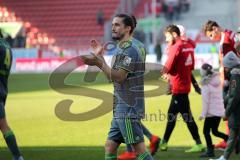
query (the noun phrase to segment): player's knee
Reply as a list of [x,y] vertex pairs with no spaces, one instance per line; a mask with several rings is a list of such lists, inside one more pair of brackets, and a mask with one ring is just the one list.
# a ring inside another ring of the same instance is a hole
[[7,123],[5,119],[0,119],[0,128],[1,132],[6,132],[6,131],[10,130],[10,128]]
[[203,133],[206,137],[206,135],[210,135],[210,131],[208,130],[203,130]]
[[212,134],[215,136],[217,136],[219,134],[218,130],[212,130]]
[[145,153],[147,150],[144,142],[140,142],[142,143],[133,144],[133,147],[137,155],[139,155]]
[[118,146],[119,145],[115,144],[115,142],[108,140],[107,140],[105,144],[105,153],[108,153],[113,154],[117,153],[117,150]]

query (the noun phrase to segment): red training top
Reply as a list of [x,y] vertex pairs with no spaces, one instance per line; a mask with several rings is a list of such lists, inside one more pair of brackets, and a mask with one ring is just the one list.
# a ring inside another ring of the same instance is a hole
[[191,75],[192,71],[194,68],[194,49],[195,45],[194,45],[187,40],[182,40],[178,39],[174,44],[168,46],[167,50],[168,58],[165,64],[166,72],[167,73],[171,75],[172,93],[175,94],[188,93],[190,92],[191,84]]

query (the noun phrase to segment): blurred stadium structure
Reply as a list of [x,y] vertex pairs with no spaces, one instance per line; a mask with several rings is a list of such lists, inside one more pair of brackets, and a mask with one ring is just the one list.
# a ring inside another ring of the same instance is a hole
[[[4,36],[14,48],[14,55],[13,72],[42,72],[49,71],[69,58],[89,52],[89,43],[90,39],[95,38],[103,42],[107,42],[111,40],[111,20],[114,15],[121,12],[132,14],[136,16],[138,20],[138,25],[134,36],[146,44],[149,54],[147,58],[148,62],[156,62],[155,47],[158,42],[161,42],[163,52],[165,46],[162,31],[165,26],[170,23],[181,24],[187,27],[187,35],[193,39],[198,43],[196,50],[196,56],[197,68],[202,63],[208,61],[216,67],[218,67],[218,44],[210,41],[201,33],[202,25],[209,19],[215,20],[224,28],[235,30],[240,26],[240,0],[141,0],[40,0],[26,0],[22,1],[16,0],[0,0],[0,27]],[[99,23],[99,15],[101,19],[103,21]],[[164,54],[162,60],[166,60]],[[111,55],[112,51],[107,54]]]

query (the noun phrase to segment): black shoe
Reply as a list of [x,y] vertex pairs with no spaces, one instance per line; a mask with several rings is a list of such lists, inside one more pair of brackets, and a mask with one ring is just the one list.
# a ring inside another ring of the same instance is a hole
[[206,152],[199,156],[202,158],[210,158],[215,157],[213,145],[212,147],[208,147]]

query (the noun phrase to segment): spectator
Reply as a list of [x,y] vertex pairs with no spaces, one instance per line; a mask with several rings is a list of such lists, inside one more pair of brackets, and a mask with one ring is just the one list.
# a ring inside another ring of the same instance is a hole
[[98,13],[97,11],[97,21],[98,25],[99,25],[103,26],[104,24],[104,11],[103,13],[102,9],[99,9]]
[[157,43],[154,50],[156,55],[157,55],[157,62],[161,62],[162,56],[162,52],[161,43],[159,43],[161,42]]
[[200,72],[201,76],[202,92],[202,113],[200,117],[199,116],[199,120],[201,120],[205,119],[204,124],[203,131],[205,138],[207,146],[207,151],[200,156],[203,157],[213,157],[215,156],[214,151],[214,147],[212,143],[212,139],[210,133],[211,131],[214,136],[221,138],[227,143],[228,137],[225,133],[219,132],[218,128],[222,117],[224,116],[224,112],[225,112],[222,94],[222,89],[220,77],[220,73],[214,72],[213,67],[209,64],[206,63],[202,65]]
[[24,26],[22,26],[22,27],[18,33],[16,39],[16,47],[18,47],[23,48],[21,47],[25,48],[26,44],[26,30]]
[[140,41],[140,42],[145,43],[145,34],[143,30],[141,29],[137,30],[135,30],[133,34],[133,37]]

